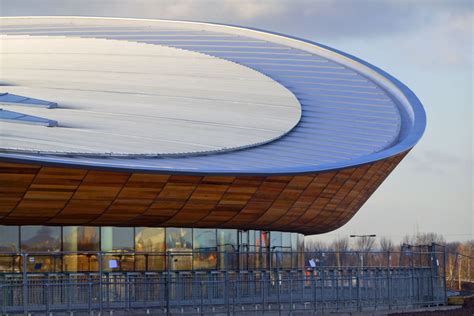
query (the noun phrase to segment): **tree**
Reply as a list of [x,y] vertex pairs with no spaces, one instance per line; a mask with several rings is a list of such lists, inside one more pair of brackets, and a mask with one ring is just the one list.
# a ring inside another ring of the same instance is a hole
[[345,238],[339,238],[334,241],[331,245],[331,248],[335,250],[336,251],[335,256],[336,254],[336,263],[339,268],[344,262],[345,264],[345,259],[347,256],[347,252],[349,248],[349,240],[346,236]]
[[360,236],[362,237],[358,237],[356,241],[356,249],[359,251],[368,252],[372,250],[375,243],[375,238],[373,238],[369,236]]
[[390,238],[385,237],[381,237],[379,241],[380,247],[381,250],[385,252],[392,252],[395,250],[395,246],[393,242]]
[[443,236],[439,234],[435,233],[417,233],[414,237],[411,243],[418,246],[423,245],[431,245],[432,243],[439,244],[445,244],[445,240]]

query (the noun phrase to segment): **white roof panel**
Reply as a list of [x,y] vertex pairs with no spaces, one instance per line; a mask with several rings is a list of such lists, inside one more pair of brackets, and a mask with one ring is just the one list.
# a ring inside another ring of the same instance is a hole
[[161,155],[184,155],[232,150],[261,144],[277,139],[292,129],[299,121],[301,114],[300,104],[291,92],[270,78],[256,71],[229,61],[194,52],[171,47],[125,41],[88,38],[14,35],[0,36],[1,48],[0,61],[2,65],[0,80],[10,83],[7,92],[39,99],[49,100],[59,104],[56,108],[24,108],[23,104],[3,103],[2,108],[58,121],[58,127],[47,129],[2,122],[1,148],[26,152],[136,155],[144,154]]

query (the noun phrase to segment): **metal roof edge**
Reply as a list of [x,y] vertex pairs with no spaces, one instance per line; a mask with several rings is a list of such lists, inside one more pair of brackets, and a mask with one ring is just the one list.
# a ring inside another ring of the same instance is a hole
[[[132,162],[128,166],[124,164],[115,164],[111,161],[105,164],[99,164],[80,160],[81,157],[77,157],[76,161],[72,161],[49,156],[19,155],[0,152],[0,160],[21,162],[59,165],[79,168],[107,169],[121,171],[127,171],[168,173],[201,175],[205,174],[212,175],[268,175],[301,174],[335,170],[353,167],[389,158],[408,151],[421,139],[426,127],[426,113],[421,103],[412,90],[400,81],[383,70],[359,58],[323,44],[289,35],[273,32],[251,27],[244,27],[235,25],[193,21],[185,21],[154,19],[122,18],[116,17],[64,16],[29,16],[15,17],[0,17],[0,20],[12,18],[48,18],[53,19],[57,18],[98,19],[123,20],[152,21],[193,23],[207,25],[236,28],[243,30],[259,32],[271,35],[282,37],[315,46],[329,52],[346,58],[373,71],[393,86],[388,92],[401,103],[409,106],[413,112],[412,125],[407,135],[393,146],[376,153],[342,162],[313,166],[297,166],[289,168],[269,168],[254,170],[232,170],[210,169],[205,170],[181,169],[177,170],[165,168],[136,167]],[[371,77],[371,79],[384,86],[384,82]]]

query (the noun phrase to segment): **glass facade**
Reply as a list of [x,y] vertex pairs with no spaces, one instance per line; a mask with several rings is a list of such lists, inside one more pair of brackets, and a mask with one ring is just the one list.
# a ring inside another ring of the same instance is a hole
[[217,229],[217,243],[219,255],[219,269],[237,269],[238,265],[237,256],[237,251],[238,243],[237,230],[231,229]]
[[302,267],[303,235],[295,233],[273,232],[254,230],[183,228],[116,227],[66,226],[0,226],[0,272],[20,272],[23,265],[20,252],[27,252],[26,265],[29,272],[71,272],[120,271],[164,271],[168,269],[175,270],[213,270],[217,269],[244,270],[277,268],[290,269]]
[[191,270],[193,262],[193,239],[192,235],[193,229],[189,228],[166,228],[166,249],[170,255],[168,259],[169,260],[169,264],[172,270]]
[[193,229],[193,269],[200,270],[204,269],[208,270],[217,268],[217,240],[216,229]]
[[130,227],[101,227],[101,250],[106,253],[102,261],[102,269],[105,271],[134,271],[135,269],[134,255],[130,253],[134,251],[134,228]]
[[20,245],[21,251],[30,253],[27,259],[27,270],[33,272],[49,272],[61,270],[61,265],[62,259],[60,255],[56,255],[53,253],[61,251],[61,238],[62,231],[61,227],[49,226],[22,226],[20,232]]
[[270,247],[272,255],[271,262],[271,267],[273,268],[282,267],[282,232],[276,232],[272,231],[271,233],[270,231]]
[[152,228],[140,227],[135,229],[135,250],[138,254],[135,255],[135,266],[138,271],[161,271],[165,269],[165,252],[166,248],[165,239],[165,228]]
[[66,252],[63,257],[63,270],[69,272],[96,271],[98,270],[98,259],[95,253],[100,250],[100,232],[98,227],[78,226],[68,226],[63,227],[62,242],[63,251]]
[[20,250],[19,233],[19,226],[0,226],[0,271],[4,271],[15,272],[19,271],[19,257],[8,253],[15,253]]

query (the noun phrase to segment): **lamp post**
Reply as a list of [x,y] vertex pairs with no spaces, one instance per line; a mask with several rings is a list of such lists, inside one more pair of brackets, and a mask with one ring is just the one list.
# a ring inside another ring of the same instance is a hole
[[[366,234],[360,235],[352,234],[348,237],[353,238],[375,238],[376,236],[376,234]],[[363,268],[364,264],[363,259],[363,255],[360,256],[361,268]],[[368,250],[363,250],[366,251]]]

